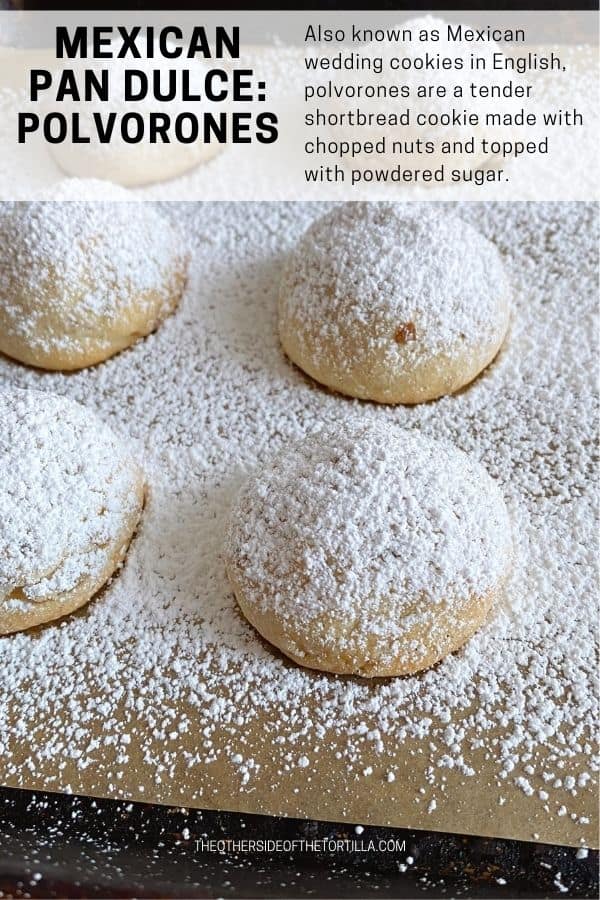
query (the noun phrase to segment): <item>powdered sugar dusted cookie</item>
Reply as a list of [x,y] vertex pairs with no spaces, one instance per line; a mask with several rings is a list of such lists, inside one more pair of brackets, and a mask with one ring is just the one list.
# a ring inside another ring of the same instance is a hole
[[500,255],[494,245],[471,226],[452,214],[420,208],[413,211],[388,203],[344,203],[313,224],[300,241],[285,272],[280,292],[279,328],[282,344],[290,359],[319,382],[348,395],[380,402],[414,404],[453,393],[474,379],[495,358],[508,330],[510,310],[510,288]]
[[[210,68],[205,62],[185,57],[165,59],[159,47],[155,45],[153,56],[135,59],[133,66],[138,74],[132,77],[132,90],[138,92],[145,81],[151,87],[143,99],[127,101],[123,99],[123,89],[127,75],[132,69],[131,58],[69,60],[66,68],[74,68],[76,76],[83,83],[84,71],[93,72],[100,79],[102,70],[108,71],[111,87],[109,100],[64,98],[58,103],[46,103],[46,112],[61,112],[69,116],[77,116],[81,130],[90,140],[85,143],[77,143],[69,139],[49,145],[50,154],[64,173],[81,178],[104,179],[129,187],[144,185],[176,178],[211,159],[224,148],[214,135],[206,137],[201,126],[194,140],[194,123],[189,103],[177,91],[173,97],[167,93],[175,78],[178,85],[185,78],[191,92],[204,98],[192,102],[193,110],[202,113],[213,113],[217,120],[225,105],[222,101],[210,103],[205,96],[205,82]],[[108,141],[101,141],[94,119],[99,116],[105,120],[112,115],[116,120]],[[149,123],[152,117],[173,123],[164,139],[159,133],[153,141]],[[131,136],[136,133],[139,121],[145,123],[145,130],[140,129],[140,139],[132,141]],[[158,84],[164,99],[155,97],[152,86]],[[123,119],[129,120],[129,126],[122,130],[120,124]],[[174,124],[181,116],[182,122],[178,131]],[[116,55],[118,48],[113,45],[111,51]]]
[[0,634],[17,631],[58,618],[85,604],[102,587],[123,561],[130,541],[140,519],[144,497],[144,482],[141,470],[112,431],[84,407],[69,400],[38,391],[2,390],[0,394],[0,599]]
[[186,279],[187,257],[178,234],[156,209],[147,203],[126,202],[130,195],[122,189],[107,187],[105,196],[117,198],[92,202],[29,202],[6,204],[0,211],[0,351],[22,362],[47,369],[70,370],[92,365],[108,358],[154,330],[178,304]]
[[479,464],[453,446],[390,426],[355,425],[314,434],[277,457],[271,466],[258,473],[242,491],[232,511],[225,556],[228,574],[242,612],[264,637],[297,662],[321,670],[372,677],[408,674],[427,668],[463,645],[484,622],[505,582],[512,561],[508,513],[498,487]]

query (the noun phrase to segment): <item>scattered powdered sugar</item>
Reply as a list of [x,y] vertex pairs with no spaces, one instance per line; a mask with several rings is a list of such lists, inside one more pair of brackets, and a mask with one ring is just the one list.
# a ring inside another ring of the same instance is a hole
[[64,202],[70,202],[81,201],[99,203],[132,202],[132,194],[128,189],[112,182],[101,179],[69,177],[62,179],[51,185],[43,191],[41,199],[45,201]]
[[139,502],[133,489],[135,469],[124,446],[100,420],[83,407],[62,397],[51,396],[46,392],[3,389],[0,393],[0,587],[0,610],[33,602],[46,600],[57,594],[73,590],[85,576],[97,576],[104,569],[128,515],[132,514]]
[[[335,655],[365,661],[375,658],[386,664],[402,659],[405,665],[413,665],[433,647],[443,656],[450,622],[459,624],[469,601],[497,592],[505,580],[512,560],[510,526],[500,491],[481,466],[447,442],[404,431],[386,422],[368,425],[358,420],[340,428],[326,428],[283,452],[249,482],[233,507],[225,557],[237,583],[241,585],[246,603],[277,620],[301,647],[314,646],[313,640],[335,650]],[[324,620],[330,633],[329,615],[337,622],[335,634],[321,634]]]
[[[307,232],[292,255],[282,285],[280,299],[283,318],[304,324],[296,333],[303,352],[314,364],[340,366],[338,347],[354,342],[361,359],[366,349],[383,351],[387,364],[398,374],[410,371],[421,360],[439,352],[451,357],[498,342],[506,327],[511,290],[497,248],[462,218],[434,209],[415,213],[390,203],[344,203],[315,223]],[[411,333],[400,339],[394,339],[400,323],[408,323]]]
[[[84,402],[120,432],[131,434],[144,458],[151,491],[140,529],[119,576],[83,614],[37,632],[2,638],[0,731],[6,738],[1,768],[4,781],[57,789],[85,789],[120,796],[227,805],[262,786],[263,809],[277,811],[307,812],[355,809],[350,821],[366,821],[351,798],[376,788],[389,793],[386,815],[399,800],[425,828],[456,821],[443,818],[446,807],[455,809],[471,783],[492,824],[502,796],[507,814],[516,797],[538,816],[531,830],[544,836],[544,821],[588,845],[593,836],[585,825],[596,776],[592,754],[597,724],[594,679],[596,501],[592,486],[597,418],[595,395],[595,327],[597,211],[593,204],[463,204],[459,215],[480,229],[502,253],[513,289],[515,313],[508,342],[489,370],[460,394],[421,406],[388,408],[332,395],[311,382],[285,360],[277,339],[277,296],[286,254],[324,208],[301,204],[166,204],[163,209],[186,231],[193,256],[188,287],[180,308],[156,333],[103,365],[71,375],[40,373],[0,359],[0,384],[52,391]],[[222,552],[226,522],[235,494],[250,473],[270,466],[273,454],[325,423],[342,425],[351,413],[370,424],[388,421],[431,437],[447,439],[482,462],[507,501],[515,542],[515,559],[504,606],[463,649],[423,675],[372,683],[311,673],[285,661],[262,642],[238,612],[226,580]],[[527,797],[514,781],[525,777],[536,792]],[[562,784],[567,775],[576,778],[577,797]],[[311,761],[296,781],[301,756]],[[469,245],[462,248],[461,262],[468,267]]]
[[[173,269],[181,264],[181,237],[156,209],[133,202],[118,202],[130,196],[123,188],[94,181],[90,187],[98,201],[7,203],[0,205],[0,242],[3,248],[0,266],[1,319],[5,336],[15,336],[27,341],[28,346],[45,350],[84,350],[90,342],[100,347],[120,316],[127,316],[133,304],[156,315],[157,300],[168,310],[172,301]],[[66,181],[46,193],[49,200],[70,200],[76,191],[77,182]],[[62,331],[51,323],[60,320]],[[104,342],[108,348],[112,342],[108,335]]]

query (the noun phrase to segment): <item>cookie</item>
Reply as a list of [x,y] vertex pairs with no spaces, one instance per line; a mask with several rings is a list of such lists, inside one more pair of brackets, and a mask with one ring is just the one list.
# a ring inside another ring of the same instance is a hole
[[121,440],[89,410],[71,401],[45,392],[1,389],[0,394],[0,624],[0,635],[21,630],[59,618],[87,603],[121,565],[141,516],[144,499],[144,477]]
[[115,189],[118,201],[24,202],[5,204],[0,211],[0,352],[29,365],[52,370],[73,370],[99,363],[152,332],[178,305],[186,280],[187,255],[178,232],[151,204],[128,202],[129,194],[122,189]]
[[496,356],[507,334],[510,315],[511,290],[502,260],[495,246],[470,225],[450,213],[419,208],[414,211],[391,203],[344,203],[311,225],[293,252],[282,279],[279,301],[279,332],[283,348],[291,360],[320,383],[349,396],[391,404],[415,404],[454,393],[475,379]]
[[[210,102],[205,95],[205,84],[211,67],[203,61],[185,57],[164,59],[159,48],[155,46],[155,56],[136,59],[120,58],[96,60],[68,61],[67,68],[72,68],[83,84],[85,70],[89,70],[100,79],[102,70],[107,70],[111,88],[109,100],[63,98],[60,103],[47,103],[45,111],[78,117],[79,130],[90,139],[84,143],[67,140],[49,145],[49,150],[55,162],[65,174],[86,179],[103,179],[128,187],[143,186],[176,178],[207,162],[221,152],[224,146],[210,130],[202,127],[201,113],[211,113],[215,120],[217,133],[221,114],[227,105],[223,102]],[[112,114],[115,123],[108,142],[100,140],[94,119],[98,115],[104,122]],[[188,101],[181,96],[182,82],[189,84],[189,92],[202,99]],[[125,102],[123,90],[126,80],[130,80],[132,99]],[[165,134],[153,129],[151,123],[153,119],[159,124],[169,123]],[[199,116],[200,123],[195,134],[195,118]],[[161,95],[154,97],[155,87]],[[131,75],[132,66],[137,74]],[[174,83],[177,90],[172,94]]]
[[323,671],[369,677],[404,675],[426,669],[462,646],[485,621],[501,593],[510,569],[512,556],[509,518],[501,492],[482,466],[452,445],[389,425],[354,424],[320,432],[287,449],[248,481],[232,509],[225,550],[227,572],[241,610],[262,636],[299,664]]

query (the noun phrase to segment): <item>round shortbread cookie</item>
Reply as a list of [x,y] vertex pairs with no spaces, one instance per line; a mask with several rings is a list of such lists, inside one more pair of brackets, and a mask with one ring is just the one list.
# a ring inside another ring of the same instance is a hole
[[0,635],[21,630],[61,617],[88,602],[120,566],[141,516],[144,499],[144,475],[123,444],[93,413],[73,401],[41,391],[0,390],[0,605]]
[[244,615],[266,639],[300,664],[324,671],[370,677],[410,674],[429,667],[463,645],[485,621],[508,576],[512,554],[509,519],[502,495],[482,466],[453,446],[389,425],[354,425],[317,433],[285,451],[249,481],[232,509],[225,553],[228,576]]
[[[141,186],[176,178],[207,162],[220,153],[224,145],[201,128],[195,139],[192,133],[193,113],[212,112],[217,119],[226,105],[222,102],[209,102],[205,96],[205,81],[211,67],[203,61],[184,57],[165,59],[156,47],[156,56],[138,58],[134,65],[136,76],[131,75],[131,59],[122,58],[95,60],[88,58],[80,62],[69,60],[66,68],[73,68],[83,81],[83,70],[90,70],[100,76],[102,70],[108,70],[111,88],[109,100],[67,98],[58,103],[46,104],[46,111],[78,116],[79,130],[90,139],[85,143],[75,143],[70,139],[49,145],[49,153],[65,174],[80,178],[103,179],[128,187]],[[100,140],[93,117],[100,116],[105,121],[111,114],[116,118],[109,142]],[[166,141],[160,134],[153,140],[149,122],[153,116],[172,123]],[[180,97],[183,78],[189,81],[189,90],[203,99],[191,104]],[[133,96],[140,96],[145,84],[150,88],[144,98],[123,100],[125,82],[129,77]],[[174,79],[178,87],[175,96],[168,97]],[[154,98],[154,85],[158,88],[165,99]],[[124,132],[120,126],[124,120],[131,120]],[[179,130],[174,124],[180,116],[183,120]]]
[[389,203],[344,203],[311,225],[293,252],[281,284],[279,304],[279,329],[282,346],[291,360],[320,383],[350,396],[386,403],[415,404],[455,392],[473,380],[496,356],[509,328],[511,290],[500,255],[495,246],[471,226],[452,214],[420,208],[414,211]]
[[53,370],[72,370],[99,363],[153,331],[177,306],[186,281],[187,255],[177,230],[150,204],[126,201],[131,196],[122,189],[111,187],[106,193],[116,201],[24,202],[7,204],[0,212],[0,351],[26,364]]

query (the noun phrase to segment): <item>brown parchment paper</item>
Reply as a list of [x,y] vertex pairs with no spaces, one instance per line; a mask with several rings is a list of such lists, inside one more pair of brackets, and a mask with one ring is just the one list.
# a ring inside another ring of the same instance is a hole
[[[251,725],[218,727],[209,737],[216,758],[213,763],[188,766],[183,753],[196,754],[205,727],[214,724],[204,709],[182,704],[178,710],[195,724],[191,732],[157,742],[144,722],[123,713],[123,730],[131,734],[126,767],[118,763],[119,747],[102,745],[94,754],[95,765],[83,771],[66,756],[57,768],[56,759],[37,765],[35,773],[27,770],[28,736],[8,735],[13,763],[21,773],[12,777],[0,759],[0,781],[6,786],[53,791],[53,785],[68,784],[72,793],[190,807],[422,829],[589,847],[598,847],[598,814],[597,789],[591,781],[574,796],[564,791],[570,814],[559,816],[561,791],[552,790],[550,813],[544,812],[537,795],[527,796],[512,781],[520,774],[517,767],[504,782],[499,782],[493,756],[494,732],[486,732],[485,747],[474,754],[476,775],[466,778],[455,769],[447,769],[441,790],[439,769],[433,786],[428,786],[426,770],[431,763],[427,740],[412,739],[392,747],[388,739],[384,752],[379,753],[365,740],[354,771],[350,772],[347,760],[337,758],[336,749],[344,745],[344,734],[331,732],[316,741],[313,734],[294,742],[293,758],[305,753],[311,759],[308,767],[289,766],[290,744],[278,744],[274,738],[302,730],[302,721],[286,727],[275,709],[269,716],[260,712]],[[172,772],[159,783],[155,776],[156,768],[145,763],[141,748],[152,744],[157,756],[167,753]],[[228,760],[226,750],[233,745],[258,764],[246,786],[239,769]],[[537,772],[542,770],[549,751],[541,745],[534,755]],[[572,772],[589,766],[589,760],[581,753],[571,759]],[[543,778],[526,775],[536,793],[544,788]],[[86,725],[92,737],[103,738],[97,725]],[[37,732],[44,734],[44,712],[40,710]],[[570,815],[589,817],[589,824],[574,822]],[[376,719],[362,718],[369,729],[377,728]],[[308,719],[316,701],[307,696]],[[392,785],[385,780],[390,770],[396,776]],[[111,782],[111,773],[122,772],[122,777]],[[454,713],[451,724],[457,725],[461,717]],[[472,728],[467,737],[479,737]]]

